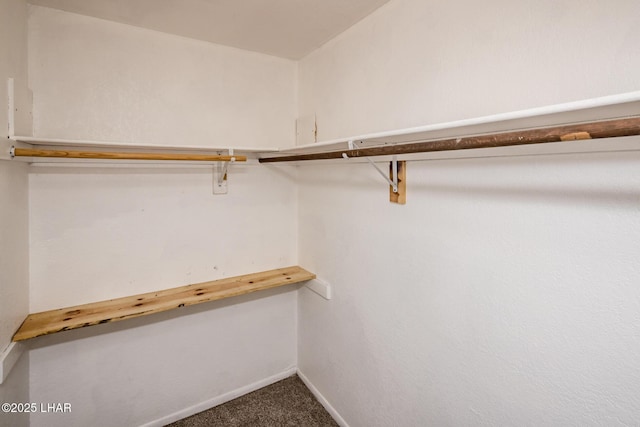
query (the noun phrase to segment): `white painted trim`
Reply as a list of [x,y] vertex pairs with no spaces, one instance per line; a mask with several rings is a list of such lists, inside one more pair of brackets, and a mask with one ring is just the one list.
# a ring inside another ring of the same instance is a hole
[[24,136],[13,136],[12,140],[28,143],[34,145],[97,148],[113,148],[142,149],[188,151],[195,150],[213,152],[226,152],[232,149],[237,153],[266,153],[280,151],[276,148],[229,147],[222,147],[200,146],[188,145],[180,146],[157,144],[148,144],[131,142],[111,141],[80,140],[64,139],[48,138]]
[[374,133],[296,146],[292,149],[279,149],[285,153],[294,153],[309,148],[314,148],[339,144],[343,144],[350,140],[356,141],[396,137],[406,135],[419,134],[451,129],[457,129],[466,127],[518,120],[524,120],[549,115],[557,115],[584,110],[603,108],[615,105],[640,102],[640,91],[630,92],[576,101],[497,114],[453,121],[437,123],[428,125]]
[[331,288],[330,284],[318,278],[306,282],[305,287],[327,300],[330,300],[332,295]]
[[[637,114],[637,109],[640,102],[640,91],[631,92],[510,112],[408,128],[387,131],[283,148],[274,148],[232,147],[236,152],[241,153],[262,155],[271,153],[288,154],[311,151],[316,151],[321,148],[330,149],[347,149],[347,141],[358,141],[375,145],[386,144],[406,143],[431,139],[472,134],[549,126],[586,121],[600,120]],[[127,142],[59,139],[23,136],[13,136],[11,140],[37,145],[96,148],[107,147],[118,147],[130,149],[171,150],[188,151],[192,150],[207,151],[228,151],[231,147],[187,146],[176,146]]]
[[350,427],[347,423],[337,411],[319,391],[303,373],[298,369],[297,374],[307,387],[332,417],[340,427]]
[[10,372],[13,367],[17,362],[23,353],[25,349],[24,344],[19,343],[15,342],[11,342],[7,347],[0,355],[0,384],[4,383]]
[[272,376],[213,398],[173,413],[151,422],[141,425],[141,427],[161,427],[166,425],[222,404],[239,397],[265,387],[296,374],[297,368],[293,367]]
[[[204,169],[210,172],[215,161],[206,162],[188,161],[165,161],[143,160],[118,160],[117,163],[112,160],[106,159],[86,159],[44,158],[40,159],[36,158],[16,157],[13,161],[19,161],[27,163],[32,167],[38,167],[81,168],[119,168],[146,169]],[[260,165],[256,159],[247,158],[247,161],[234,163],[234,169],[238,169],[247,166],[255,166]]]

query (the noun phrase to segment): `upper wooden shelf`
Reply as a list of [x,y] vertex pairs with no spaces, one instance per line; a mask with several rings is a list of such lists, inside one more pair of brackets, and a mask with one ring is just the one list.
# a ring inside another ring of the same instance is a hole
[[165,311],[187,306],[236,296],[253,292],[306,281],[314,279],[315,275],[298,266],[283,268],[195,284],[153,292],[37,313],[29,315],[13,337],[13,341],[20,341],[44,335],[105,323],[118,321]]

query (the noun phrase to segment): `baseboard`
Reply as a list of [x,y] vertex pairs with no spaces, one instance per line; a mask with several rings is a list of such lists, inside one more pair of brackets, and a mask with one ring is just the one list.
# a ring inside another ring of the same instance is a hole
[[15,342],[11,342],[7,348],[0,354],[0,384],[4,383],[12,368],[17,362],[24,351],[25,347],[23,344]]
[[316,398],[323,406],[340,427],[350,427],[347,423],[340,415],[336,410],[328,401],[311,382],[300,370],[297,370],[297,374],[299,377]]
[[295,366],[282,372],[272,376],[213,398],[163,417],[159,419],[142,425],[141,427],[161,427],[171,423],[225,403],[236,398],[265,387],[296,374],[297,370]]

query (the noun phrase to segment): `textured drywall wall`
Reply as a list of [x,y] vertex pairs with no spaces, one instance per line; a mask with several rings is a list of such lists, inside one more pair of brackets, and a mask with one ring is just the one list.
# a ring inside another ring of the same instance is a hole
[[[39,311],[297,264],[295,170],[266,168],[255,164],[230,165],[227,195],[213,196],[211,167],[32,167],[29,176],[30,215],[31,311]],[[30,80],[33,92],[37,136],[122,140],[136,142],[255,146],[293,143],[295,66],[292,62],[33,6],[30,23]],[[138,425],[163,419],[290,370],[296,363],[296,287],[87,329],[34,340],[30,352],[32,401],[71,403],[72,413],[33,415],[33,426]]]
[[[13,163],[7,160],[0,160],[0,354],[10,344],[12,336],[28,313],[29,296],[28,277],[29,270],[28,241],[28,182],[26,165]],[[27,9],[26,2],[19,0],[0,0],[0,7],[0,82],[0,138],[5,139],[8,133],[6,104],[7,96],[7,78],[12,77],[22,84],[26,84],[27,64]],[[28,358],[24,355],[9,375],[6,382],[0,385],[0,402],[25,402],[29,399],[28,387],[29,379]],[[8,414],[0,413],[0,425],[25,426],[29,424],[29,416],[24,414]]]
[[31,312],[146,292],[295,264],[295,185],[288,178],[264,167],[238,164],[230,167],[228,195],[212,195],[212,172],[207,168],[189,169],[87,168],[33,167],[30,173],[31,232],[30,247],[31,261]]
[[30,84],[35,96],[34,135],[44,137],[185,145],[263,147],[279,147],[293,144],[295,114],[294,87],[295,63],[288,60],[194,40],[33,5],[30,9],[29,31],[30,43]]
[[289,290],[273,290],[261,295],[242,296],[234,300],[224,300],[128,321],[98,326],[45,337],[34,342],[30,355],[32,368],[31,399],[40,402],[65,402],[71,404],[71,413],[62,414],[36,413],[31,416],[31,426],[138,426],[150,422],[163,426],[175,414],[190,415],[189,409],[221,397],[289,370],[295,366],[294,344],[296,339],[295,322],[290,315],[296,304],[296,293]]
[[30,413],[19,410],[18,404],[30,403],[29,394],[29,358],[25,352],[13,367],[9,375],[0,387],[0,404],[17,404],[9,407],[9,412],[0,412],[0,427],[26,427],[30,426]]
[[640,155],[593,155],[490,160],[483,159],[409,163],[407,206],[390,205],[386,186],[370,166],[310,166],[301,171],[300,204],[300,262],[333,285],[333,298],[329,302],[308,291],[299,291],[299,367],[350,425],[530,425],[612,425],[620,421],[631,425],[640,415],[639,329],[638,258],[640,179],[637,166]]
[[11,338],[28,313],[29,281],[28,230],[28,190],[27,165],[20,163],[13,163],[9,161],[0,161],[0,240],[2,244],[0,248],[0,311],[2,318],[0,325],[0,347],[3,351],[11,342]]
[[[300,263],[333,285],[333,299],[329,302],[304,289],[299,294],[299,368],[350,426],[499,425],[635,425],[640,417],[640,270],[638,266],[640,218],[640,157],[637,153],[603,154],[409,162],[407,169],[407,205],[399,206],[388,203],[388,187],[368,164],[306,165],[300,167],[299,234]],[[434,2],[395,0],[302,61],[300,67],[300,115],[317,114],[320,140],[408,126],[427,124],[635,90],[639,89],[640,58],[634,41],[640,37],[640,5],[634,1],[618,1],[615,6],[598,2]]]
[[[229,176],[229,195],[213,196],[211,171],[204,169],[165,170],[161,169],[69,169],[34,167],[30,174],[31,268],[31,308],[32,312],[151,291],[296,264],[295,182],[265,167],[235,165]],[[275,293],[260,293],[254,297],[234,299],[227,304],[214,303],[134,321],[98,326],[34,340],[31,352],[31,400],[70,402],[74,410],[69,414],[34,414],[31,425],[86,425],[89,419],[92,425],[137,425],[156,420],[283,372],[296,364],[296,286]]]
[[389,3],[300,62],[299,115],[303,117],[316,115],[319,141],[487,115],[637,90],[640,85],[636,74],[640,61],[636,45],[640,20],[637,1],[621,0],[612,5],[595,0],[581,1],[576,0],[523,2],[493,0],[489,3],[462,0],[431,2],[412,0],[397,0]]

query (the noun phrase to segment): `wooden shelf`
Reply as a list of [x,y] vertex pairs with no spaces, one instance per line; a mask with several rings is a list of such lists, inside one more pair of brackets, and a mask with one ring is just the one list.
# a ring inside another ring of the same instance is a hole
[[175,309],[186,306],[227,298],[258,291],[311,280],[317,276],[297,266],[283,268],[195,284],[153,292],[104,301],[30,314],[13,337],[13,341],[20,341],[40,336],[99,324],[108,323]]

